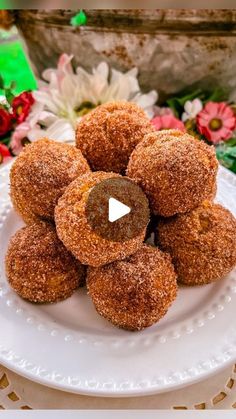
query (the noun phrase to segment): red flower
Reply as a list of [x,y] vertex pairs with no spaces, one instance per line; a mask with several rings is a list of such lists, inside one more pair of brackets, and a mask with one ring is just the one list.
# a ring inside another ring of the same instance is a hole
[[215,144],[219,143],[221,141],[225,141],[232,137],[234,129],[236,128],[236,119],[233,110],[224,102],[218,102],[220,103],[212,102],[208,102],[203,109],[197,116],[197,127],[200,133],[206,137],[209,141]]
[[26,118],[27,117],[34,102],[34,98],[30,92],[24,92],[19,95],[13,99],[12,105],[13,111],[13,117],[16,121],[18,124],[23,122]]
[[9,150],[5,144],[1,144],[0,142],[0,164],[5,161],[12,156],[11,155],[11,154]]
[[157,130],[168,129],[178,129],[184,132],[186,131],[186,129],[182,121],[181,121],[174,116],[170,114],[166,114],[168,115],[157,116],[151,120],[152,123],[155,127]]
[[11,128],[11,124],[12,120],[11,121],[11,116],[4,108],[0,108],[0,137],[4,135],[9,132]]

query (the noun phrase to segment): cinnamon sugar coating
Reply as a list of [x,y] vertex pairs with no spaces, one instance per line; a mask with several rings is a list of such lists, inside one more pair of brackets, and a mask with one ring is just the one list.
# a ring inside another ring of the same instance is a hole
[[210,283],[218,280],[231,271],[236,263],[236,221],[232,214],[221,205],[205,201],[201,206],[188,213],[179,215],[168,219],[162,219],[159,224],[158,229],[158,240],[162,249],[170,253],[177,273],[179,281],[189,285],[200,285]]
[[143,245],[136,253],[121,261],[117,261],[99,268],[88,268],[87,283],[89,294],[99,314],[104,317],[116,326],[129,330],[141,330],[152,325],[163,317],[176,297],[177,291],[176,275],[171,261],[170,256],[151,246]]
[[74,146],[46,139],[42,139],[26,146],[17,158],[12,167],[10,175],[10,191],[11,199],[16,210],[22,217],[26,223],[31,223],[41,219],[53,220],[54,216],[54,209],[59,197],[62,195],[67,185],[77,177],[85,173],[90,171],[88,164],[80,151]]
[[55,209],[55,218],[57,233],[60,239],[65,245],[81,263],[93,266],[100,266],[111,262],[115,260],[122,259],[138,250],[142,245],[145,235],[146,230],[145,228],[135,237],[127,241],[117,242],[109,240],[100,236],[91,228],[86,215],[86,206],[91,189],[97,184],[106,179],[116,178],[120,176],[114,173],[98,172],[93,172],[82,176],[71,183],[67,188],[63,196],[59,199],[58,204]]
[[180,213],[184,213],[196,207],[205,199],[211,199],[214,195],[216,186],[216,177],[218,165],[215,154],[214,148],[209,146],[202,141],[196,139],[190,135],[177,130],[167,130],[157,132],[147,135],[143,141],[138,145],[131,155],[127,171],[127,175],[142,187],[149,200],[150,206],[154,214],[168,217]]
[[68,298],[78,286],[83,285],[85,277],[85,267],[80,264],[66,249],[57,237],[55,229],[50,223],[40,222],[23,228],[18,231],[10,241],[5,261],[6,265],[6,273],[11,287],[23,298],[35,303],[48,303],[55,302]]
[[145,134],[152,132],[155,130],[143,110],[134,103],[128,102],[111,102],[99,106],[81,119],[77,127],[76,136],[76,144],[88,161],[93,170],[102,171],[111,171],[119,173],[124,173],[126,169],[130,155],[133,150],[138,143],[143,140]]

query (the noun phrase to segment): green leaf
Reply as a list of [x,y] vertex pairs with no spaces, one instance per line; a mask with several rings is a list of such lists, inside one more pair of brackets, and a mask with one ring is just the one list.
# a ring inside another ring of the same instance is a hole
[[236,145],[236,138],[232,138],[224,143],[226,144],[224,145],[230,146],[231,146],[231,147]]
[[216,153],[217,157],[221,164],[229,169],[235,173],[236,173],[236,146],[228,146],[227,143],[223,143],[225,144],[221,144],[216,147]]
[[5,91],[5,95],[8,103],[11,105],[14,98],[15,97],[11,89],[10,88],[6,88]]
[[166,102],[168,106],[172,109],[175,115],[180,118],[180,117],[184,110],[184,106],[187,101],[191,101],[197,98],[201,99],[204,105],[205,104],[209,101],[218,102],[219,102],[223,101],[227,99],[226,92],[222,89],[217,87],[214,91],[204,91],[200,88],[193,91],[188,90],[191,88],[186,89],[178,94],[178,95],[168,99]]
[[203,93],[201,89],[198,89],[192,92],[186,92],[186,90],[181,93],[177,96],[170,98],[166,101],[167,105],[172,109],[175,115],[176,115],[179,119],[184,110],[184,104],[189,100],[191,101],[195,99],[196,98],[201,98],[203,95]]
[[0,89],[4,90],[4,80],[1,74],[0,75]]
[[187,100],[191,101],[195,99],[196,98],[201,98],[202,94],[202,90],[200,89],[198,89],[194,91],[184,95],[185,96],[180,97],[179,99],[179,103],[180,103],[183,108]]
[[178,98],[171,98],[169,99],[168,99],[166,103],[167,103],[167,104],[173,111],[175,115],[175,116],[179,118],[183,110],[183,108],[180,103]]
[[235,158],[236,160],[236,146],[232,147],[229,147],[227,151],[227,155]]
[[16,82],[15,81],[11,81],[10,88],[10,90],[14,90],[16,87]]
[[221,88],[217,87],[214,91],[208,92],[205,93],[205,97],[203,102],[205,103],[209,101],[215,102],[219,102],[227,100],[227,96],[225,91]]
[[1,138],[0,143],[4,144],[8,146],[10,142],[11,138],[12,137],[4,137],[6,138]]

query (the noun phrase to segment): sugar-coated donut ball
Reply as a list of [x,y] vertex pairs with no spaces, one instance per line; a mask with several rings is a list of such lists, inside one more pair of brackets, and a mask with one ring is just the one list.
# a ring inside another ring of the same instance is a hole
[[124,173],[126,169],[130,155],[137,144],[144,138],[145,134],[155,131],[153,126],[143,110],[134,103],[128,102],[111,102],[99,106],[82,118],[77,127],[76,136],[76,144],[88,161],[93,170],[107,171],[111,171],[119,173]]
[[72,295],[74,290],[84,283],[85,275],[85,267],[80,264],[67,250],[58,238],[56,234],[55,227],[48,223],[44,222],[40,222],[21,228],[13,237],[10,242],[6,256],[6,273],[11,287],[23,298],[32,302],[43,303],[50,303],[65,299]]
[[152,325],[163,317],[176,297],[177,291],[176,275],[169,255],[151,246],[143,245],[136,253],[121,261],[117,261],[99,268],[88,268],[87,284],[90,296],[99,314],[118,327],[130,330],[141,330]]
[[172,215],[189,211],[199,205],[203,200],[213,198],[215,191],[216,177],[218,165],[214,148],[186,133],[176,130],[166,130],[147,135],[143,141],[138,145],[131,155],[127,171],[127,175],[142,187],[149,200],[151,209],[154,214],[168,217]]
[[54,217],[54,209],[59,197],[62,195],[67,185],[77,177],[85,173],[91,171],[86,160],[78,149],[71,145],[46,139],[42,139],[26,146],[17,158],[11,169],[10,178],[10,192],[12,201],[15,209],[22,217],[27,224],[42,219],[52,220]]
[[115,241],[109,240],[99,234],[92,228],[87,216],[86,207],[91,189],[106,179],[121,178],[123,177],[115,173],[99,172],[93,172],[82,176],[71,183],[67,188],[64,194],[59,200],[55,210],[55,220],[57,232],[60,239],[69,251],[85,265],[100,266],[111,262],[115,260],[122,259],[138,250],[142,245],[146,231],[146,227],[136,236],[128,240],[120,241]]
[[188,213],[175,216],[169,219],[163,219],[159,222],[158,231],[158,240],[162,249],[170,253],[180,282],[190,285],[200,285],[210,283],[218,280],[232,270],[236,263],[236,221],[233,215],[226,209],[220,205],[205,201],[199,207]]

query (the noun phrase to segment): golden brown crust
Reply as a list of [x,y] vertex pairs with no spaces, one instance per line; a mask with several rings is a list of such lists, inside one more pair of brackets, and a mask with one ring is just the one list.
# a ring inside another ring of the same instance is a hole
[[122,261],[117,261],[105,266],[98,268],[88,268],[87,284],[89,292],[98,313],[117,326],[129,330],[140,330],[153,324],[163,317],[176,297],[177,293],[176,275],[171,261],[170,256],[151,246],[143,245],[136,253]]
[[83,285],[85,274],[85,269],[66,249],[57,237],[55,229],[51,224],[43,222],[38,223],[21,229],[14,235],[10,242],[6,256],[6,271],[9,282],[12,288],[23,298],[32,302],[43,303],[47,303],[54,302],[68,298],[78,286]]
[[12,201],[15,209],[22,217],[26,223],[36,222],[39,218],[52,220],[54,217],[54,209],[59,197],[62,195],[67,185],[77,177],[89,171],[90,171],[88,164],[78,149],[71,145],[60,143],[46,139],[41,139],[29,145],[27,145],[17,158],[12,167],[10,175],[10,192]]
[[150,205],[153,213],[168,217],[178,213],[184,213],[196,207],[205,199],[211,199],[214,194],[218,164],[216,158],[214,149],[203,142],[196,139],[190,135],[177,130],[166,130],[147,135],[143,141],[138,145],[131,155],[127,171],[128,176],[141,186],[149,199]]
[[125,172],[128,162],[130,154],[138,143],[143,139],[146,134],[154,131],[154,128],[142,109],[135,104],[130,102],[109,102],[98,107],[85,116],[78,124],[76,134],[76,144],[83,154],[88,160],[93,170],[110,171],[121,173]]
[[210,283],[218,280],[231,271],[236,263],[236,221],[231,213],[220,205],[205,201],[203,204],[191,212],[173,217],[169,219],[162,219],[159,224],[158,229],[158,238],[161,248],[170,253],[180,282],[191,285],[198,285]]
[[[44,221],[44,218],[36,215],[30,210],[28,201],[24,200],[23,196],[19,193],[13,193],[15,192],[11,193],[11,200],[14,208],[18,214],[27,225],[29,225],[43,221]],[[46,222],[48,220],[46,219],[45,219]]]
[[98,172],[93,172],[82,176],[71,183],[67,188],[63,196],[59,199],[58,204],[55,209],[55,218],[57,233],[60,239],[64,244],[83,264],[87,264],[93,266],[100,266],[119,259],[123,259],[127,256],[137,251],[142,245],[145,235],[146,228],[136,237],[127,241],[119,242],[110,241],[98,235],[91,227],[86,216],[86,205],[91,188],[102,181],[109,178],[119,177],[119,175],[114,173]]

